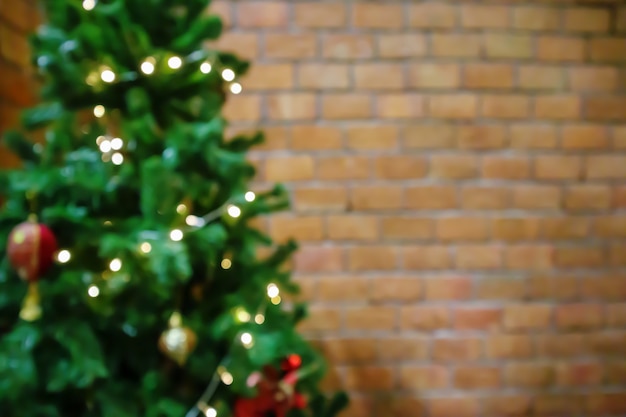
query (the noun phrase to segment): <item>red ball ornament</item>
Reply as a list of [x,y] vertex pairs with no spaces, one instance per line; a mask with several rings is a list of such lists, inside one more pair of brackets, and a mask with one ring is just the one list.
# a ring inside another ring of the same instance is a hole
[[53,233],[47,226],[38,223],[33,219],[17,225],[12,231],[9,236],[7,251],[8,258],[11,264],[21,278],[30,283],[37,282],[42,275],[51,267],[54,261],[54,255],[58,248],[56,239]]
[[282,365],[282,369],[288,372],[298,369],[302,364],[302,359],[300,355],[294,354],[290,354],[292,355],[287,356],[287,358],[283,360]]

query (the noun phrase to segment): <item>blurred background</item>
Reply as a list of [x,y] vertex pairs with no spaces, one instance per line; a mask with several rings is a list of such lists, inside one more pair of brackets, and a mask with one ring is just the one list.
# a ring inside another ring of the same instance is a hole
[[[264,129],[268,142],[252,155],[259,169],[258,186],[283,181],[292,191],[293,209],[259,224],[279,240],[294,237],[302,243],[294,266],[304,299],[311,302],[311,316],[302,329],[327,355],[333,366],[326,386],[347,388],[353,396],[348,417],[603,416],[626,414],[626,2],[616,0],[470,1],[237,0],[215,1],[211,11],[223,16],[227,30],[217,45],[207,45],[235,52],[252,61],[252,71],[242,80],[243,92],[231,98],[226,110],[232,131]],[[41,21],[34,0],[0,0],[0,131],[17,123],[20,109],[37,102],[37,82],[29,63],[27,35]],[[15,160],[0,145],[0,167],[14,166]]]

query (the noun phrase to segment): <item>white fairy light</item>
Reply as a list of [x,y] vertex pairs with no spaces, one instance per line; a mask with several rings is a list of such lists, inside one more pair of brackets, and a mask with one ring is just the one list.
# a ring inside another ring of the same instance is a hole
[[248,191],[247,193],[246,191],[245,197],[244,195],[245,200],[249,202],[253,202],[255,200],[256,196],[254,192],[250,191]]
[[241,84],[235,82],[230,85],[230,91],[234,94],[239,94],[242,92],[242,88]]
[[150,75],[154,73],[155,67],[155,63],[154,58],[147,58],[140,66],[141,71],[146,75]]
[[121,150],[124,144],[123,140],[120,138],[113,138],[110,143],[111,143],[111,148],[114,150]]
[[110,262],[109,267],[111,271],[116,272],[120,271],[122,267],[122,263],[120,259],[116,258]]
[[220,373],[220,378],[222,382],[226,385],[230,385],[233,383],[234,379],[231,373],[225,370],[224,371]]
[[178,69],[182,66],[182,62],[181,58],[177,56],[174,56],[168,59],[168,66],[172,69]]
[[95,117],[100,118],[104,116],[106,111],[105,107],[102,105],[96,105],[94,108],[93,113]]
[[282,300],[280,296],[275,296],[277,297],[272,297],[271,300],[272,304],[277,305],[279,305],[280,304]]
[[260,325],[264,323],[265,321],[265,317],[264,315],[259,313],[260,314],[256,314],[255,319],[255,323]]
[[124,158],[122,154],[117,152],[111,156],[111,160],[113,164],[117,165],[121,165],[124,161]]
[[106,137],[101,135],[96,138],[96,143],[99,147],[100,146],[102,142],[106,140]]
[[182,215],[186,213],[188,208],[187,207],[186,205],[181,203],[181,204],[178,205],[176,209],[177,213]]
[[104,153],[110,152],[112,148],[111,146],[111,142],[110,141],[105,139],[104,141],[103,139],[99,145],[99,147],[100,151]]
[[241,210],[239,207],[232,205],[230,205],[227,210],[228,213],[231,217],[236,218],[240,216],[241,214]]
[[273,298],[278,297],[280,292],[278,287],[274,284],[272,283],[267,286],[267,293],[268,297]]
[[221,74],[223,79],[228,82],[230,82],[234,80],[235,79],[235,75],[234,70],[226,68],[228,69],[224,69]]
[[82,6],[86,11],[90,11],[94,9],[96,5],[96,0],[84,0],[82,4]]
[[140,246],[140,248],[141,252],[146,253],[144,254],[150,253],[152,249],[152,245],[148,242],[143,242]]
[[245,323],[250,321],[251,317],[249,313],[244,309],[242,308],[238,308],[236,312],[236,316],[239,321]]
[[205,412],[204,413],[206,417],[217,417],[217,412],[215,408],[209,407],[205,410]]
[[63,263],[68,263],[71,258],[71,253],[67,250],[60,250],[62,251],[58,252],[57,257],[58,262]]
[[204,219],[200,217],[192,215],[190,215],[186,217],[185,221],[188,226],[200,227],[204,225],[205,223]]
[[106,69],[101,72],[100,76],[102,80],[103,81],[107,83],[111,83],[115,81],[116,77],[115,73],[111,70],[110,69]]
[[229,259],[226,258],[221,261],[221,267],[226,270],[231,268],[232,264],[232,261]]
[[201,64],[200,69],[201,72],[205,74],[209,74],[211,72],[212,68],[211,64],[207,62]]
[[241,335],[241,341],[244,346],[244,347],[248,348],[252,347],[253,343],[253,338],[251,334],[247,332],[246,332]]
[[173,241],[177,242],[182,240],[184,235],[183,236],[183,232],[179,229],[175,229],[170,232],[170,239]]
[[100,293],[100,291],[98,287],[94,285],[93,285],[89,287],[88,291],[88,295],[93,298],[97,297]]

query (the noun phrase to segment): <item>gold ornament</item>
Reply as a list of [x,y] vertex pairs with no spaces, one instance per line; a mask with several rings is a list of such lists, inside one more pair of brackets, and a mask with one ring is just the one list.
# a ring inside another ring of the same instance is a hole
[[28,287],[27,294],[23,302],[22,307],[20,313],[20,318],[25,321],[29,321],[30,322],[38,320],[42,314],[42,310],[40,306],[40,298],[38,288],[36,282],[31,282]]
[[185,364],[187,359],[196,347],[197,337],[191,329],[182,325],[182,317],[179,312],[174,312],[169,321],[169,328],[161,334],[158,345],[160,350],[167,356],[181,366]]

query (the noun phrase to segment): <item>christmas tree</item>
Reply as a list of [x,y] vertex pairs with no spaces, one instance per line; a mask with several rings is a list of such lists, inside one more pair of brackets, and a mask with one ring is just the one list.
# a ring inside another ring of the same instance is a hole
[[291,281],[287,264],[297,245],[293,242],[278,244],[253,226],[257,216],[288,208],[289,197],[281,185],[255,194],[249,187],[256,170],[246,159],[248,150],[263,140],[262,134],[226,137],[222,108],[229,95],[242,92],[238,79],[249,66],[233,54],[206,49],[206,43],[219,37],[222,26],[219,18],[208,13],[209,0],[46,0],[46,22],[32,38],[33,61],[42,79],[42,104],[23,113],[22,126],[4,136],[5,143],[23,162],[20,170],[0,171],[2,206],[0,224],[0,416],[4,417],[87,417],[302,416],[329,417],[337,414],[348,402],[343,393],[328,397],[318,388],[325,371],[323,359],[297,331],[296,324],[306,316],[306,306],[288,301],[297,288]]

